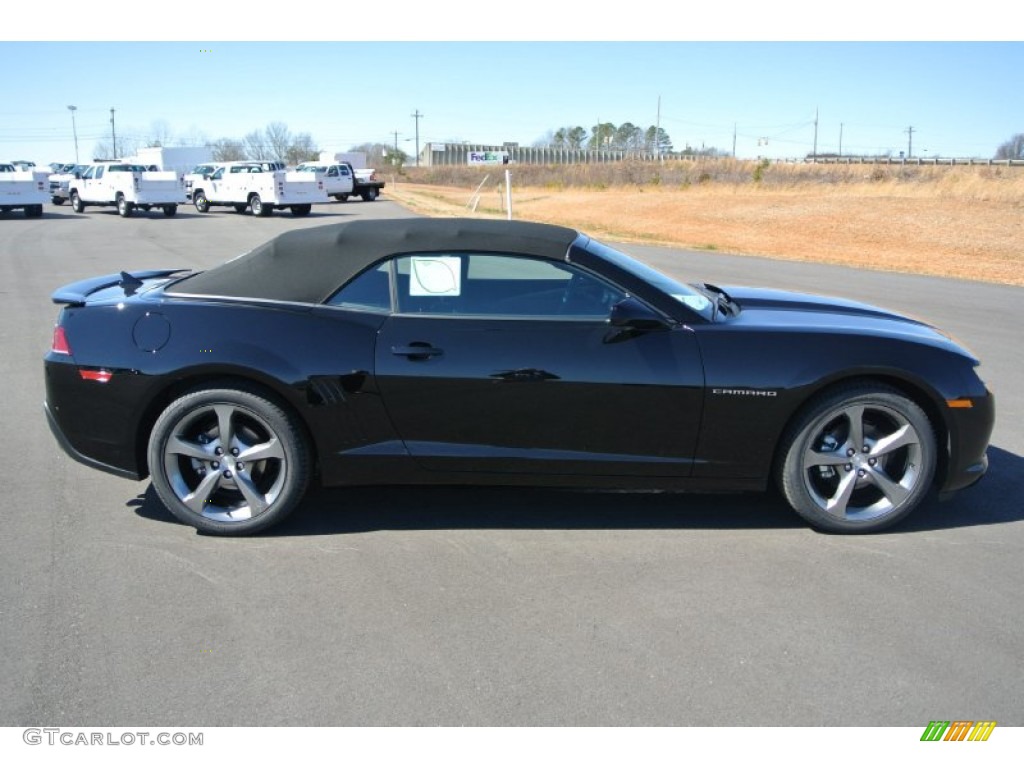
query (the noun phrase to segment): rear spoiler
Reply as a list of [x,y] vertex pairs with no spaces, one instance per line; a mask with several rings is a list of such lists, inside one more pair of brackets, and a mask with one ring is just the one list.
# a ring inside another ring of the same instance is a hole
[[131,273],[123,272],[102,276],[89,278],[61,287],[50,296],[54,304],[80,305],[84,304],[88,296],[100,290],[119,285],[125,289],[126,295],[132,295],[142,284],[142,280],[165,277],[192,270],[180,269],[148,270],[136,271]]

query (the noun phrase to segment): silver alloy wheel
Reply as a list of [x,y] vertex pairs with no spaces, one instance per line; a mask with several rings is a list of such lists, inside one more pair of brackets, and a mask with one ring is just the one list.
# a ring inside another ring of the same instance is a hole
[[215,403],[188,412],[173,424],[163,452],[163,468],[170,487],[179,501],[194,513],[212,521],[231,523],[252,519],[260,515],[277,500],[285,486],[289,470],[285,450],[280,437],[262,416],[235,403]]
[[811,438],[802,454],[802,477],[805,490],[822,513],[842,521],[869,521],[889,515],[899,508],[917,489],[925,474],[923,470],[922,440],[917,430],[902,413],[885,405],[853,402],[822,415],[808,430]]

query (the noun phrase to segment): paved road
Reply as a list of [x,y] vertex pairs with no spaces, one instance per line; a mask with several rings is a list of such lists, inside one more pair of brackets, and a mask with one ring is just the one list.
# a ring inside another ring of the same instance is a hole
[[288,228],[337,221],[343,216],[402,216],[401,208],[383,202],[326,206],[303,221],[279,213],[266,220],[226,213],[119,218],[110,210],[79,215],[50,206],[41,221],[8,214],[0,219],[0,323],[4,403],[0,469],[6,534],[0,540],[0,725],[459,725],[919,725],[934,719],[995,719],[1002,725],[1024,725],[1022,556],[1024,552],[1024,401],[1019,334],[1024,324],[1024,290],[781,262],[637,247],[626,250],[692,279],[798,287],[862,298],[935,319],[985,358],[983,373],[998,397],[999,418],[987,481],[944,505],[933,504],[896,532],[868,537],[833,537],[810,532],[775,496],[691,496],[577,493],[534,490],[371,489],[319,491],[275,534],[241,541],[205,537],[173,521],[145,482],[133,483],[86,469],[60,454],[42,419],[42,360],[56,315],[48,293],[72,279],[124,269],[210,266]]

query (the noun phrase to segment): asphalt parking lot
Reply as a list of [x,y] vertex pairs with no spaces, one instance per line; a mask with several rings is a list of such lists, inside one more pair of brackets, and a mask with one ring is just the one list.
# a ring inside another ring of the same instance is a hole
[[1024,726],[1024,588],[1024,394],[1020,331],[1024,324],[1024,289],[629,245],[623,249],[690,280],[778,286],[844,295],[926,317],[957,337],[983,359],[982,375],[997,396],[997,421],[987,479],[945,503],[932,502],[893,532],[864,537],[827,536],[810,531],[776,496],[616,494],[504,489],[382,488],[317,490],[285,524],[256,539],[205,537],[173,520],[147,482],[133,483],[80,466],[60,452],[42,417],[42,361],[57,313],[49,293],[71,280],[123,270],[212,266],[285,230],[366,216],[405,217],[398,205],[385,201],[318,206],[305,219],[278,212],[265,220],[225,210],[203,215],[186,206],[172,219],[155,212],[121,220],[112,207],[77,214],[48,204],[43,219],[0,215],[0,334],[5,382],[0,470],[6,531],[0,542],[0,680],[0,725],[620,725],[926,725],[933,719],[997,720],[1000,725]]

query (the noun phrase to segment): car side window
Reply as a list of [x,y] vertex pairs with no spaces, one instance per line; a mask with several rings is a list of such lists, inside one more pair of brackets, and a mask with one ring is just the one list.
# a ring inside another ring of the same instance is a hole
[[466,253],[456,254],[431,253],[405,256],[396,259],[398,309],[400,313],[572,319],[606,319],[612,306],[626,297],[626,293],[617,287],[591,274],[564,263],[515,255]]
[[326,303],[331,306],[352,310],[389,313],[391,309],[390,270],[390,262],[384,262],[376,267],[372,267],[354,278],[329,298]]

